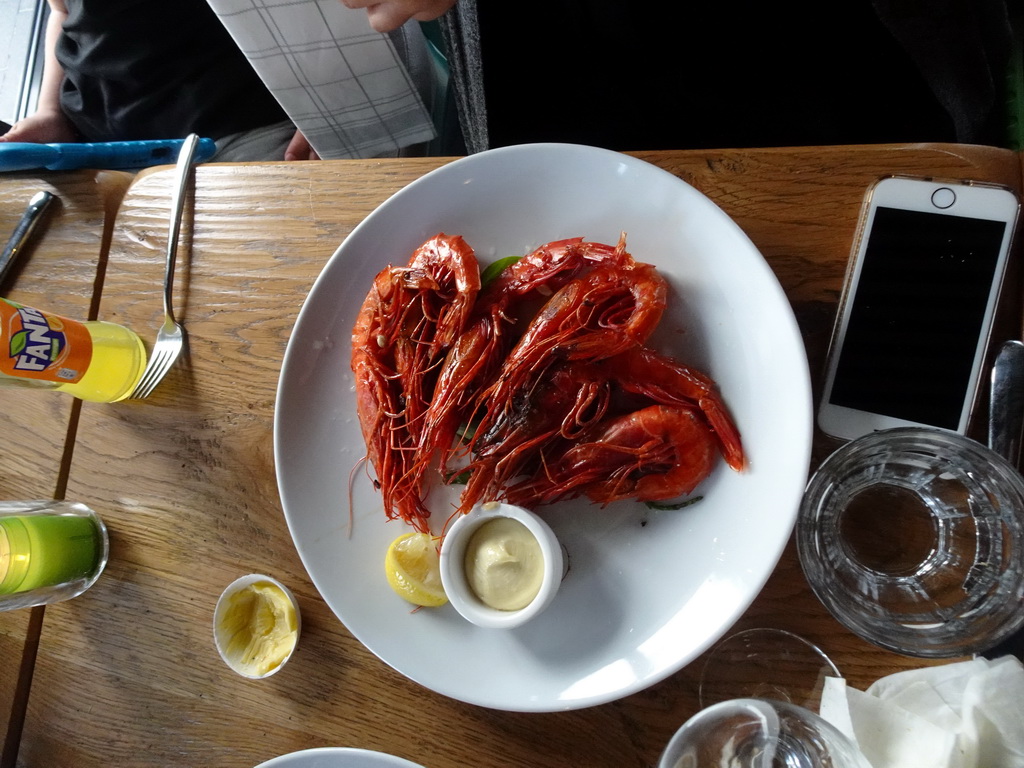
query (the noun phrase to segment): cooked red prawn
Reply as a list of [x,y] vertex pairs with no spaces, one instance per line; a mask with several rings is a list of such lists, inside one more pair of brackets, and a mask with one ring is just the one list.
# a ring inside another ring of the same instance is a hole
[[[560,362],[524,391],[513,394],[509,408],[499,411],[497,421],[474,439],[475,458],[466,467],[471,473],[459,505],[464,512],[481,501],[510,494],[510,499],[530,498],[535,505],[583,494],[603,502],[631,497],[645,502],[689,494],[710,470],[712,455],[719,450],[733,469],[743,470],[745,458],[738,432],[714,384],[706,375],[650,348],[636,347],[599,363]],[[639,446],[634,443],[642,428],[652,435],[659,430],[674,444],[659,445],[651,439]],[[616,459],[623,462],[615,474],[611,469]],[[707,444],[713,447],[711,458],[704,455]],[[604,481],[594,486],[594,473]],[[668,495],[654,495],[655,487]]]
[[522,473],[536,471],[539,458],[551,444],[580,439],[606,416],[610,407],[612,394],[611,382],[598,368],[584,364],[574,363],[557,366],[543,382],[538,382],[535,390],[522,397],[516,397],[512,408],[503,414],[503,419],[473,441],[475,455],[465,468],[469,475],[466,487],[461,494],[459,508],[466,512],[481,501],[496,498]]
[[459,426],[467,420],[477,394],[493,380],[514,340],[513,331],[525,298],[537,291],[549,295],[593,264],[604,262],[617,254],[616,248],[577,237],[545,244],[508,267],[480,294],[468,325],[451,348],[440,371],[432,400],[425,415],[416,461],[425,466],[439,453],[441,472],[447,473]]
[[510,352],[494,382],[479,394],[474,414],[485,432],[508,417],[507,411],[518,394],[529,390],[530,383],[544,376],[547,369],[559,361],[599,361],[616,355],[644,343],[658,324],[666,305],[667,285],[653,266],[635,261],[626,251],[624,235],[616,247],[615,257],[597,266],[589,273],[569,282],[548,300]]
[[483,393],[481,400],[504,402],[539,370],[558,360],[602,360],[645,342],[660,320],[666,305],[666,284],[653,266],[634,261],[624,249],[624,239],[617,248],[621,257],[603,264],[586,275],[570,282],[553,295],[530,324],[507,358],[494,385]]
[[414,461],[424,414],[433,396],[435,373],[449,347],[462,333],[480,288],[479,268],[473,251],[461,237],[450,237],[441,233],[417,248],[406,267],[388,266],[377,275],[358,315],[353,329],[351,366],[355,376],[357,413],[367,450],[367,458],[373,468],[388,517],[401,518],[422,532],[429,532],[429,512],[423,503],[422,470]]
[[702,372],[647,347],[638,346],[606,361],[607,374],[628,392],[643,395],[659,405],[697,406],[716,436],[725,461],[733,470],[742,471],[747,463],[739,432],[713,380]]
[[510,503],[528,507],[533,507],[583,495],[600,504],[631,498],[642,502],[672,499],[691,493],[713,468],[717,450],[714,438],[705,422],[693,408],[654,405],[609,420],[591,438],[571,446],[533,478],[514,485],[505,494]]

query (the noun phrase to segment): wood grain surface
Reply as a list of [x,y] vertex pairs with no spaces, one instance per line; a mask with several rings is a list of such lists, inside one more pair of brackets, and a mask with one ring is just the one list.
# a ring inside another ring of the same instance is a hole
[[[87,319],[95,310],[106,251],[118,204],[131,179],[130,174],[86,171],[62,174],[0,174],[0,245],[6,243],[34,194],[42,189],[56,195],[0,292],[6,298],[77,319]],[[77,418],[78,402],[64,394],[6,388],[0,388],[0,431],[5,445],[0,461],[0,500],[61,498],[69,454],[65,454],[66,439]],[[29,610],[0,613],[0,745],[5,744],[12,713],[17,718],[18,683],[24,648],[38,629],[42,608],[33,619]],[[14,753],[12,746],[0,754],[0,761]],[[15,739],[18,731],[17,723],[11,732]]]
[[[395,191],[446,160],[426,159],[247,165],[200,166],[179,261],[178,303],[191,343],[187,357],[147,401],[83,405],[66,496],[87,501],[104,517],[111,531],[111,560],[103,577],[84,596],[47,608],[19,758],[23,766],[253,766],[277,755],[318,746],[346,746],[388,752],[430,768],[522,766],[650,766],[674,730],[698,709],[697,688],[702,658],[649,689],[599,707],[547,714],[508,713],[459,703],[412,683],[371,654],[328,609],[305,573],[288,533],[276,489],[272,444],[274,397],[282,358],[298,308],[326,261],[352,228]],[[903,146],[694,152],[649,152],[638,155],[695,185],[734,218],[764,254],[791,300],[805,338],[812,370],[820,371],[863,193],[874,179],[893,172],[995,181],[1021,189],[1021,167],[1014,153],[964,146]],[[290,665],[266,681],[253,682],[231,674],[213,649],[211,619],[218,593],[234,578],[250,571],[274,575],[296,591],[303,617],[303,636]],[[140,174],[127,193],[116,223],[100,313],[152,337],[159,322],[159,289],[172,173],[166,168]],[[878,650],[844,630],[813,597],[790,545],[772,577],[735,629],[764,626],[791,630],[822,646],[855,687],[923,662]],[[458,660],[439,655],[437,662],[459,675]],[[817,457],[829,448],[819,439]]]

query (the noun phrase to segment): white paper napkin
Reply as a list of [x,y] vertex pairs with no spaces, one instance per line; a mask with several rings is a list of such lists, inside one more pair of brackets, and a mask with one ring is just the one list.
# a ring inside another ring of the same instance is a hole
[[364,9],[349,9],[337,0],[207,0],[265,84],[322,159],[372,157],[396,153],[401,148],[431,140],[436,135],[433,124],[404,63],[389,37],[371,29]]
[[1024,666],[1016,657],[1008,656],[992,661],[982,658],[897,673],[881,679],[864,691],[853,689],[837,678],[827,678],[819,713],[855,742],[874,768],[1024,768]]

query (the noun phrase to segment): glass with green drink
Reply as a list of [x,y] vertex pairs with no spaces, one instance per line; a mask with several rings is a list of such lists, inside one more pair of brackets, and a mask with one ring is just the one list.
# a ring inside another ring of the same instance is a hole
[[106,565],[108,554],[108,537],[104,524],[94,511],[79,503],[60,501],[0,501],[0,612],[56,602],[73,598],[92,586]]

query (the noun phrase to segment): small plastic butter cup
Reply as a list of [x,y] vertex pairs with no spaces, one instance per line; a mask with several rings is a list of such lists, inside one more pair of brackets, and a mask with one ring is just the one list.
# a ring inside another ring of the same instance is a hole
[[[219,654],[226,664],[237,674],[250,679],[263,679],[271,676],[284,667],[293,654],[301,631],[301,616],[298,604],[291,590],[274,578],[261,574],[248,574],[237,579],[227,586],[219,598],[215,608],[213,624],[215,644]],[[232,650],[230,642],[231,638],[227,614],[235,596],[246,590],[257,588],[260,584],[268,584],[280,591],[284,598],[283,612],[286,620],[294,620],[295,629],[285,653],[275,665],[260,674],[252,672],[237,652]]]
[[[489,502],[478,506],[455,521],[444,537],[440,553],[440,572],[442,583],[450,603],[463,618],[480,627],[506,629],[520,626],[534,618],[550,605],[560,586],[563,574],[563,553],[558,539],[547,523],[534,513],[520,507],[496,502]],[[473,535],[480,527],[497,518],[510,518],[523,524],[538,543],[543,561],[543,573],[539,591],[530,603],[518,610],[500,610],[487,605],[474,592],[467,577],[465,560],[467,547]]]

